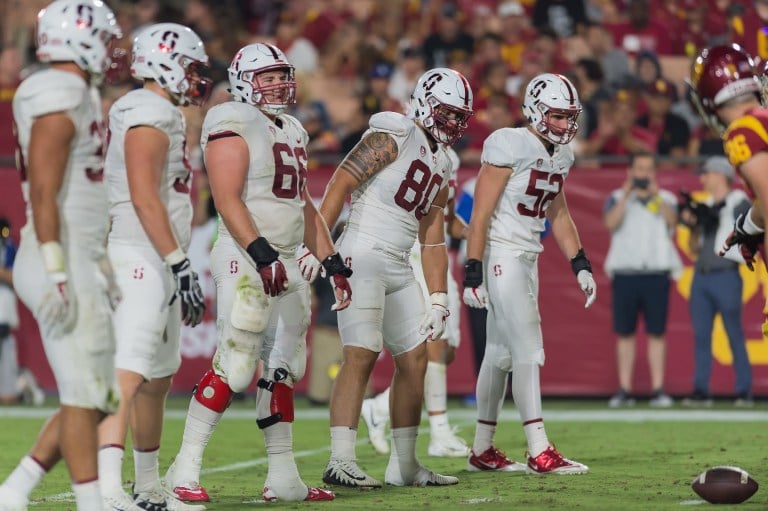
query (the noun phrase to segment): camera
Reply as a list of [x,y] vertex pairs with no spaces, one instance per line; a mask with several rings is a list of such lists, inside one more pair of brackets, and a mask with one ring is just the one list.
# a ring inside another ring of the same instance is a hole
[[632,188],[634,189],[645,190],[649,188],[650,184],[650,179],[648,178],[633,178],[632,183]]

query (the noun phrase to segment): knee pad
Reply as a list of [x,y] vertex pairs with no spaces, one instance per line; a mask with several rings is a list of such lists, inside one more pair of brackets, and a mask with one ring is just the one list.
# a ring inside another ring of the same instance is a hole
[[260,411],[260,406],[267,398],[269,401],[269,416],[257,419],[257,424],[260,429],[264,429],[279,422],[288,422],[292,423],[294,420],[294,391],[292,386],[284,382],[288,380],[288,373],[285,369],[280,368],[273,370],[273,379],[269,380],[262,378],[258,380],[258,387],[261,389],[257,398],[257,411]]
[[264,331],[268,322],[271,308],[269,299],[260,288],[253,286],[241,284],[237,288],[230,315],[230,322],[234,328],[253,333],[260,333]]
[[228,384],[212,370],[208,370],[194,389],[193,395],[197,401],[207,408],[215,412],[222,413],[227,409],[231,402],[234,393]]

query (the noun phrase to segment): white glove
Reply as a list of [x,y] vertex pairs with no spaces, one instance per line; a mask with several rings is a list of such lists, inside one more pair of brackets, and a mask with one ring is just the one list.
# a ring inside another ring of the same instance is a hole
[[592,273],[586,270],[580,270],[577,276],[577,280],[586,297],[585,309],[590,307],[596,301],[596,284],[593,278]]
[[321,263],[303,243],[296,249],[296,259],[302,276],[307,282],[312,283],[322,271]]
[[431,341],[441,339],[445,329],[446,321],[450,314],[447,304],[448,298],[446,293],[435,292],[430,295],[431,307],[426,313],[419,327],[419,331],[420,335],[426,335],[426,340]]
[[464,303],[470,307],[479,309],[483,308],[487,308],[488,300],[488,295],[484,285],[480,285],[479,287],[464,287],[463,298]]
[[58,334],[65,333],[73,329],[76,317],[74,298],[71,294],[68,284],[68,277],[65,271],[63,249],[58,241],[50,241],[40,245],[40,251],[48,276],[49,286],[43,296],[36,312],[41,327],[47,331],[56,330]]

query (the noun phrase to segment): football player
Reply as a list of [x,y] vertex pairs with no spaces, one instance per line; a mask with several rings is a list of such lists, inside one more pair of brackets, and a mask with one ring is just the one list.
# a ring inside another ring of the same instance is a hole
[[[133,41],[131,71],[132,77],[143,81],[143,87],[129,92],[114,103],[109,112],[110,139],[105,164],[112,225],[108,240],[108,253],[123,296],[114,316],[117,350],[115,365],[122,398],[117,414],[106,419],[100,429],[99,474],[105,505],[118,509],[203,510],[204,506],[189,506],[175,499],[159,482],[158,461],[166,398],[173,377],[181,363],[179,347],[181,323],[194,327],[201,321],[205,307],[197,276],[186,255],[191,236],[192,204],[190,196],[191,172],[186,156],[185,123],[180,106],[203,104],[209,93],[211,82],[202,74],[209,60],[200,38],[189,28],[175,23],[161,23],[145,27]],[[129,418],[131,427],[135,476],[131,499],[122,489],[122,463]]]
[[118,394],[114,382],[114,343],[106,281],[100,270],[108,227],[107,196],[103,181],[104,129],[97,86],[111,64],[111,41],[122,36],[112,11],[99,0],[58,0],[39,12],[37,26],[37,59],[51,65],[31,75],[18,87],[12,104],[18,148],[17,163],[22,175],[22,188],[27,207],[27,222],[23,229],[13,279],[19,297],[36,317],[46,354],[57,383],[61,407],[44,426],[35,445],[0,487],[0,510],[25,510],[29,494],[43,476],[62,457],[66,460],[78,510],[102,509],[97,469],[97,426],[104,416],[117,407]]
[[[573,150],[570,144],[577,131],[577,119],[582,109],[574,85],[562,75],[545,73],[534,77],[527,85],[523,102],[523,111],[529,126],[518,128],[502,128],[492,133],[484,143],[467,238],[467,261],[465,265],[464,302],[473,308],[488,307],[486,351],[481,365],[476,388],[478,415],[473,446],[468,461],[469,471],[527,471],[539,474],[562,473],[586,473],[589,469],[583,464],[564,458],[549,441],[543,425],[539,369],[544,362],[544,352],[539,313],[537,259],[543,248],[540,239],[547,218],[560,249],[568,258],[579,285],[586,295],[586,307],[591,306],[597,296],[590,263],[586,256],[566,203],[564,183],[574,160]],[[493,443],[499,414],[505,397],[508,375],[512,372],[512,393],[521,418],[528,445],[527,464],[509,460]]]
[[[366,383],[381,350],[386,347],[396,361],[390,403],[392,447],[384,481],[392,485],[447,485],[459,483],[457,478],[438,474],[422,466],[416,458],[415,445],[420,418],[427,358],[426,341],[442,338],[448,314],[447,283],[448,262],[445,240],[444,215],[452,164],[446,150],[460,138],[472,113],[472,92],[467,80],[458,72],[443,67],[426,71],[420,78],[412,95],[409,116],[388,112],[374,114],[361,140],[346,156],[334,173],[325,191],[320,210],[327,224],[335,224],[347,197],[352,196],[347,226],[338,243],[355,272],[350,280],[355,297],[352,307],[338,314],[339,329],[343,345],[343,361],[333,388],[330,405],[331,455],[322,479],[327,484],[351,487],[380,487],[382,483],[364,472],[356,463],[355,452],[357,430]],[[422,294],[409,261],[409,254],[418,236],[430,302],[426,312]]]
[[705,123],[723,135],[725,153],[744,183],[746,191],[753,203],[750,210],[737,218],[733,231],[724,244],[721,255],[737,244],[745,261],[752,269],[756,253],[764,244],[768,197],[768,176],[764,171],[768,162],[768,109],[762,107],[764,100],[764,90],[760,79],[765,80],[765,72],[758,71],[751,56],[736,44],[715,46],[702,50],[693,62],[690,78],[693,102]]
[[205,373],[196,387],[189,406],[182,446],[165,479],[179,497],[188,501],[209,501],[209,496],[199,482],[203,451],[214,429],[235,394],[247,390],[261,359],[265,368],[257,384],[257,426],[263,430],[268,460],[268,471],[262,494],[264,501],[323,501],[335,498],[331,491],[307,486],[300,477],[292,451],[293,386],[304,374],[306,363],[306,336],[310,315],[308,282],[302,279],[294,255],[302,239],[322,263],[335,288],[337,311],[348,307],[352,293],[346,279],[351,273],[332,243],[330,233],[307,192],[307,133],[296,119],[284,112],[295,100],[296,85],[293,68],[281,50],[270,44],[256,43],[243,47],[235,56],[228,70],[232,101],[215,106],[207,113],[200,138],[211,189],[220,218],[218,237],[211,252],[211,270],[217,289],[218,344],[211,370]]

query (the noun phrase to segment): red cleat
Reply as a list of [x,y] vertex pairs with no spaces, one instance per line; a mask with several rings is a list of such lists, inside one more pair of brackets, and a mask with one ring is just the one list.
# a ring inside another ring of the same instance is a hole
[[[308,493],[304,501],[330,501],[335,499],[335,495],[332,491],[320,488],[308,487]],[[277,495],[268,488],[266,486],[263,490],[263,500],[267,502],[276,502],[280,500]]]
[[209,502],[210,500],[209,496],[204,488],[197,483],[191,483],[186,486],[177,486],[173,488],[173,494],[180,500],[184,502]]
[[516,472],[521,472],[526,471],[526,466],[522,464],[509,459],[499,450],[496,447],[492,446],[478,456],[472,450],[468,459],[468,471],[493,471]]
[[528,472],[538,474],[583,474],[587,473],[589,469],[586,465],[564,458],[556,449],[554,445],[550,445],[547,449],[534,458],[528,455]]

